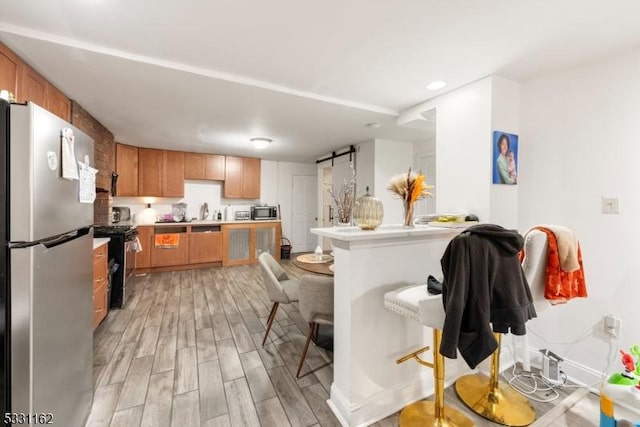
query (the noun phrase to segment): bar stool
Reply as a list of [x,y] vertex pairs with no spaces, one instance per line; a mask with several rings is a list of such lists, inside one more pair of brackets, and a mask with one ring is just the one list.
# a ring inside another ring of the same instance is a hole
[[[471,409],[478,414],[494,422],[509,426],[525,426],[531,424],[536,418],[535,411],[528,400],[522,395],[511,388],[500,383],[499,378],[500,369],[499,364],[502,333],[494,333],[498,346],[496,350],[491,356],[490,373],[489,378],[480,373],[461,377],[456,381],[455,388],[460,399]],[[545,275],[547,263],[546,255],[548,242],[546,234],[538,230],[531,230],[525,238],[524,247],[525,258],[523,259],[522,266],[530,288],[536,311],[539,312],[547,308],[549,304],[544,298]],[[529,364],[527,335],[524,339],[525,355],[525,365]]]
[[401,412],[399,422],[400,427],[436,426],[441,427],[471,427],[475,424],[461,412],[449,406],[444,405],[444,382],[445,372],[444,357],[439,354],[439,348],[442,337],[442,331],[445,315],[441,295],[432,296],[428,295],[426,284],[410,285],[388,292],[384,296],[384,306],[388,309],[433,329],[433,362],[427,362],[420,357],[421,353],[429,350],[428,346],[417,350],[397,359],[396,363],[400,364],[413,358],[419,364],[433,369],[434,383],[434,401],[419,401],[406,406]]

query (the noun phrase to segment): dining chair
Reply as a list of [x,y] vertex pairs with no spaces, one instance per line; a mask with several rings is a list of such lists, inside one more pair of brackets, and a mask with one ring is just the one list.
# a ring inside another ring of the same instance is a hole
[[261,345],[264,346],[276,315],[279,304],[286,304],[298,301],[298,295],[299,279],[290,279],[284,270],[269,252],[263,252],[258,258],[262,273],[264,287],[270,300],[273,304],[267,322],[266,331]]
[[304,320],[309,323],[309,330],[296,374],[298,379],[311,341],[316,341],[318,334],[319,325],[333,325],[334,317],[334,281],[332,277],[312,275],[305,275],[300,279],[299,288],[299,311]]

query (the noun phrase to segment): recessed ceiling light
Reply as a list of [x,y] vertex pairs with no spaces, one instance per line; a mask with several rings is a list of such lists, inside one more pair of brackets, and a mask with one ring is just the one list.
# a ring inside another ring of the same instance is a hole
[[273,140],[268,138],[262,137],[255,137],[250,139],[250,140],[253,144],[255,148],[259,149],[263,149],[269,146],[272,141]]
[[446,86],[446,83],[443,81],[433,81],[427,85],[427,89],[430,90],[437,90],[442,88]]

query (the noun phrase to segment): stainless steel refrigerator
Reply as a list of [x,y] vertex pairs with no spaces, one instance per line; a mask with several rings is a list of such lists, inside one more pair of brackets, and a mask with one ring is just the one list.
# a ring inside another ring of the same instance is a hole
[[0,203],[3,215],[1,240],[4,252],[0,261],[2,328],[3,413],[51,414],[55,426],[84,426],[91,406],[93,393],[92,363],[93,351],[92,316],[93,249],[92,243],[93,203],[79,203],[79,181],[63,178],[61,172],[64,147],[62,133],[73,131],[73,150],[67,150],[67,154],[74,153],[76,160],[93,162],[93,140],[63,120],[34,104],[8,104],[0,99],[0,186]]

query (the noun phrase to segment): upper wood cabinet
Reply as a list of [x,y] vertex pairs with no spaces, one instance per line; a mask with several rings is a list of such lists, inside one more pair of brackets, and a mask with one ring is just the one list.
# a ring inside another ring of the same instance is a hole
[[13,94],[18,99],[20,99],[19,87],[18,82],[20,61],[19,57],[10,50],[4,44],[0,43],[0,90],[7,90]]
[[138,158],[139,156],[138,149],[139,148],[121,144],[116,144],[116,173],[119,175],[116,190],[116,196],[138,196]]
[[22,62],[19,73],[20,95],[19,101],[22,102],[30,101],[35,103],[44,108],[46,108],[46,91],[47,81],[34,70],[24,63]]
[[71,121],[71,101],[60,91],[51,84],[47,83],[45,91],[45,97],[46,103],[45,108],[59,117],[69,122]]
[[196,153],[191,153],[187,152],[185,155],[185,179],[212,180],[223,181],[225,178],[225,156],[220,155]]
[[138,174],[138,196],[169,197],[183,197],[184,193],[185,157],[185,152],[172,151],[143,148],[138,148],[139,167]]
[[163,183],[163,150],[143,148],[138,148],[139,167],[138,174],[138,196],[151,196],[162,197],[163,193],[162,189]]
[[185,179],[198,179],[200,180],[205,178],[205,154],[187,152],[185,155]]
[[254,158],[246,158],[226,156],[224,194],[224,198],[234,198],[257,199],[260,197],[260,180],[261,166],[260,159]]
[[52,85],[38,73],[30,67],[14,53],[4,45],[0,43],[0,90],[5,89],[13,93],[18,102],[22,102],[31,101],[48,110],[65,120],[69,122],[71,119],[71,102],[65,95]]
[[261,160],[257,158],[243,158],[243,198],[254,199],[259,199],[260,195]]
[[242,198],[243,163],[243,159],[239,157],[226,156],[225,172],[224,195],[225,198]]
[[184,197],[185,164],[185,153],[177,151],[163,151],[163,179],[162,196],[167,197]]

